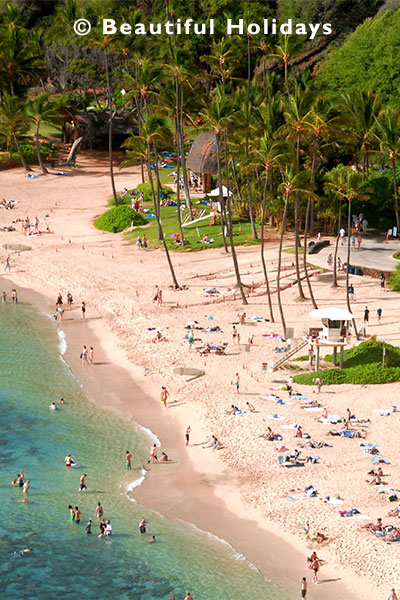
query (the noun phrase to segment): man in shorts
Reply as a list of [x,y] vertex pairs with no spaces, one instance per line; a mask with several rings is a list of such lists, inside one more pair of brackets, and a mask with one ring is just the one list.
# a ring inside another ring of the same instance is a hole
[[81,492],[87,490],[87,486],[86,485],[85,480],[87,476],[87,474],[83,474],[80,478],[80,486],[79,491]]
[[301,594],[301,598],[306,598],[307,594],[307,582],[306,577],[303,577],[302,580]]
[[131,469],[131,464],[132,454],[131,454],[128,449],[126,452],[125,463],[126,469]]

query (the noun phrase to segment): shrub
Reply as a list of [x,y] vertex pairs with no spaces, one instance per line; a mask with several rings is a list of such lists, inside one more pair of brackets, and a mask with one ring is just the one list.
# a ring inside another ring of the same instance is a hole
[[[153,199],[151,189],[151,184],[149,183],[142,183],[137,186],[136,190],[137,194],[139,194],[143,192],[145,202],[146,201],[152,201]],[[169,192],[171,192],[170,188],[168,188],[162,187],[160,191]],[[154,182],[154,189],[156,196],[157,194],[157,185],[155,181]]]
[[396,265],[396,267],[394,273],[389,277],[388,281],[393,291],[395,291],[399,292],[400,290],[400,265]]
[[[312,385],[314,377],[320,377],[323,382],[329,385],[346,383],[355,384],[380,384],[400,381],[400,348],[381,342],[371,339],[357,346],[344,351],[343,356],[343,369],[336,368],[332,369],[327,369],[312,373],[304,373],[294,377],[294,381],[301,384]],[[385,367],[382,366],[383,350],[384,346],[386,350],[385,359]],[[324,358],[329,362],[333,362],[333,355],[329,355]]]
[[120,232],[130,226],[133,221],[133,225],[142,225],[147,224],[147,220],[140,214],[136,212],[128,205],[120,205],[122,206],[113,207],[95,220],[94,225],[98,229],[111,232],[115,226],[118,232]]

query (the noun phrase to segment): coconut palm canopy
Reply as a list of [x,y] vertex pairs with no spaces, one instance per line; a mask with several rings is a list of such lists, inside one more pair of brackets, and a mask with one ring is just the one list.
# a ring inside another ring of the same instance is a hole
[[193,171],[198,173],[217,174],[217,169],[216,144],[214,132],[205,132],[200,134],[193,144],[187,158],[187,167]]

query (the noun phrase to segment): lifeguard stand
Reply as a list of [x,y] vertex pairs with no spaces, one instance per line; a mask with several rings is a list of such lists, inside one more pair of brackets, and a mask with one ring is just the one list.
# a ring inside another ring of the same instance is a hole
[[337,351],[339,347],[340,357],[339,366],[343,369],[343,349],[348,343],[348,330],[349,322],[353,320],[353,315],[346,310],[335,308],[325,308],[323,309],[315,309],[308,315],[314,319],[320,319],[322,323],[322,327],[315,328],[310,328],[309,333],[304,339],[309,343],[315,357],[315,371],[319,371],[320,353],[321,347],[333,347],[333,365],[337,367]]

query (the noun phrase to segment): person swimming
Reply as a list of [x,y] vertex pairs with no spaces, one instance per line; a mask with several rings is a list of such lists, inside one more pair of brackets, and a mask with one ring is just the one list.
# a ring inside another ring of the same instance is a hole
[[15,551],[11,554],[13,555],[17,555],[24,556],[24,555],[33,551],[33,547],[29,547],[18,551]]
[[57,410],[57,406],[56,406],[55,402],[52,402],[49,407],[50,410]]

